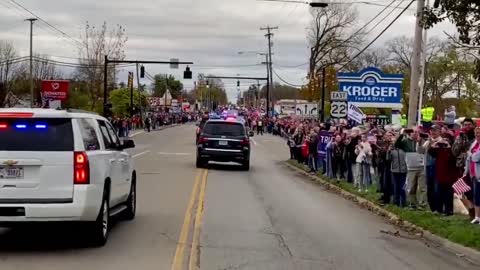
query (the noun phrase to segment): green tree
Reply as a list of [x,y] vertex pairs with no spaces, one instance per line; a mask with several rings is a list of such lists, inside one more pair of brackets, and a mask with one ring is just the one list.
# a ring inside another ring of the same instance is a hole
[[183,85],[180,81],[175,79],[175,77],[171,75],[162,74],[158,74],[154,76],[154,81],[152,85],[154,91],[153,96],[161,97],[164,95],[167,88],[169,89],[171,94],[173,98],[177,98],[180,96],[183,89]]
[[[279,83],[275,82],[274,83],[271,95],[273,103],[281,99],[300,99],[301,97],[299,88],[292,87],[287,85],[283,85]],[[260,98],[266,98],[267,96],[267,88],[265,84],[261,89],[260,96]],[[252,86],[256,87],[255,85]]]
[[457,44],[467,49],[477,50],[476,58],[475,62],[476,66],[476,71],[475,75],[477,79],[480,79],[480,58],[479,54],[480,50],[480,28],[478,23],[480,20],[480,6],[477,1],[467,0],[458,0],[454,1],[450,0],[435,0],[434,6],[425,10],[424,23],[424,27],[428,29],[434,25],[443,21],[448,20],[452,22],[456,27],[459,34],[459,40]]
[[[111,91],[109,99],[112,104],[112,108],[114,115],[121,117],[130,116],[130,89],[116,89]],[[145,95],[134,89],[133,94],[133,102],[134,106],[138,108],[141,100],[142,107],[146,107],[147,103]]]

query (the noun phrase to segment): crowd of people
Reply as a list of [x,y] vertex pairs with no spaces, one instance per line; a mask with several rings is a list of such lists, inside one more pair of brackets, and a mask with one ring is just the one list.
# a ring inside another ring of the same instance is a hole
[[140,115],[135,115],[131,117],[112,117],[111,122],[117,130],[119,137],[128,137],[132,130],[143,129],[148,132],[149,132],[163,126],[175,124],[180,124],[195,120],[195,117],[193,113],[167,113],[163,112],[161,113],[148,113],[144,116],[140,118]]
[[437,124],[409,129],[393,126],[380,127],[373,124],[352,127],[345,122],[335,124],[321,123],[315,120],[295,120],[291,118],[266,120],[266,124],[272,126],[272,132],[285,137],[290,151],[290,158],[306,165],[314,175],[318,170],[335,181],[346,181],[351,183],[361,192],[374,189],[381,193],[380,203],[385,204],[393,203],[398,206],[422,210],[428,208],[434,212],[449,216],[454,214],[454,193],[459,196],[472,217],[472,223],[480,224],[480,127],[476,127],[472,119],[464,119],[461,130],[453,130],[451,124]]

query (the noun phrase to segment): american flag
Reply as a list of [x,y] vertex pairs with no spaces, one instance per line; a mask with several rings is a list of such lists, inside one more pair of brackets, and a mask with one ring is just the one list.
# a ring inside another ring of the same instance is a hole
[[453,186],[452,186],[456,194],[463,194],[471,190],[471,187],[465,183],[464,179],[462,178],[461,177],[458,181],[453,184]]

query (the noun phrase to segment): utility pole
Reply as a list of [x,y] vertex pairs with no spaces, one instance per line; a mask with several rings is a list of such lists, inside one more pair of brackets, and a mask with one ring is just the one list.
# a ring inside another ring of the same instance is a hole
[[421,76],[421,67],[422,45],[422,36],[423,30],[422,23],[424,11],[425,4],[425,0],[417,0],[416,22],[415,29],[413,49],[412,60],[411,72],[410,93],[409,97],[408,118],[408,127],[413,128],[417,123],[417,115],[419,103],[420,90],[419,87],[419,80]]
[[267,89],[267,116],[272,116],[270,115],[271,111],[271,93],[273,88],[273,84],[272,55],[272,45],[271,38],[273,35],[272,30],[274,30],[278,29],[278,27],[274,27],[266,26],[268,27],[260,28],[260,30],[266,30],[267,32],[266,36],[268,40],[268,58],[267,65],[269,68],[269,85]]
[[[422,119],[421,112],[423,104],[423,94],[425,86],[426,66],[427,45],[428,39],[427,32],[429,32],[425,29],[423,29],[423,36],[422,49],[421,70],[419,89],[419,99],[417,117],[418,115],[417,123],[420,124]],[[428,8],[429,4],[429,0],[426,1],[426,5]]]
[[270,89],[270,75],[269,58],[269,54],[265,54],[266,59],[265,66],[266,64],[267,77],[266,75],[267,81],[266,85],[267,87],[267,105],[266,103],[267,109],[267,113],[269,109],[269,105]]
[[36,20],[37,22],[37,19],[35,18],[25,19],[30,22],[30,56],[29,63],[30,61],[29,72],[29,78],[31,101],[31,108],[33,108],[35,104],[34,86],[33,81],[33,25]]

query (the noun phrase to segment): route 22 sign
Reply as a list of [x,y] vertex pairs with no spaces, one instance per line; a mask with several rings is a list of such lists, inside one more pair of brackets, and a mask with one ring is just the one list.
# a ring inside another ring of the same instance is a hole
[[63,101],[67,99],[68,95],[69,83],[69,81],[63,80],[43,80],[41,84],[42,95],[44,99],[49,100],[59,100]]
[[331,99],[330,97],[331,103],[331,107],[330,114],[332,118],[346,118],[348,113],[348,103],[347,101],[348,97],[347,92],[331,92]]
[[346,118],[348,113],[348,103],[345,101],[332,101],[331,104],[331,109],[330,113],[332,118]]

